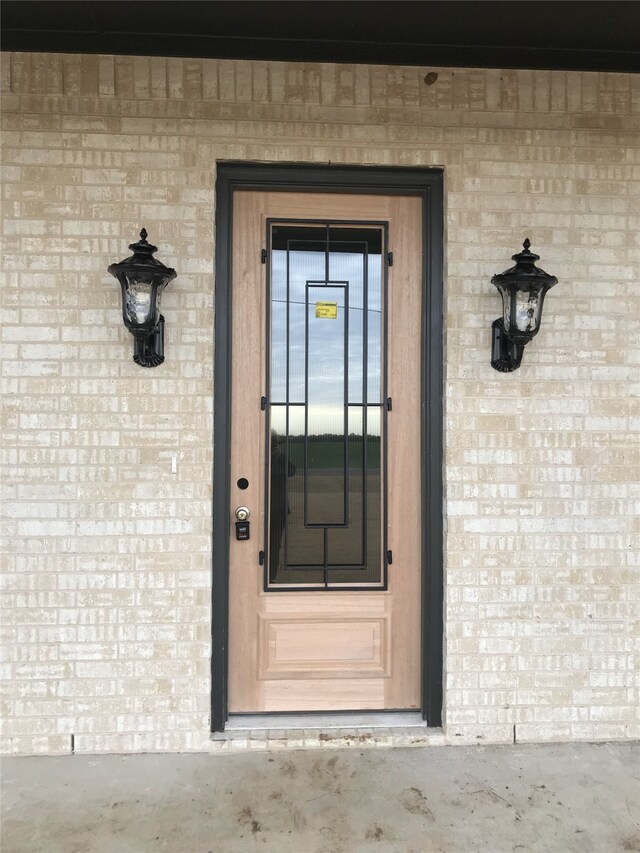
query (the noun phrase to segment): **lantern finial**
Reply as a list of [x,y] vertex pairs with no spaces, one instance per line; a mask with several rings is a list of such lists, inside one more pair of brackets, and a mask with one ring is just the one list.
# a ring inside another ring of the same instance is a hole
[[527,251],[528,251],[530,247],[531,243],[529,239],[530,238],[525,238],[524,243],[523,241],[523,246],[526,252]]
[[140,232],[140,237],[142,242],[146,242],[147,241],[147,237],[148,235],[146,229],[145,230],[144,226]]

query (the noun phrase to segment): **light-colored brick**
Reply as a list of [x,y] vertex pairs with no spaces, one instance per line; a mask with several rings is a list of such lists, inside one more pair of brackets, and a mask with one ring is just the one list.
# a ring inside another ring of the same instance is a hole
[[[18,753],[62,753],[88,751],[264,749],[326,744],[313,733],[293,732],[209,742],[213,306],[215,161],[242,160],[444,167],[446,188],[445,673],[444,733],[420,742],[474,743],[638,737],[638,510],[640,471],[637,406],[640,154],[640,81],[631,74],[367,66],[193,59],[3,53],[3,257],[2,320],[4,563],[2,751]],[[118,292],[105,268],[123,255],[143,224],[179,279],[166,291],[167,362],[157,371],[143,373],[130,361],[130,338],[119,319]],[[505,268],[526,235],[560,283],[548,296],[543,326],[517,374],[499,375],[489,367],[490,323],[501,310],[489,277]],[[412,741],[398,734],[379,741],[400,746]]]

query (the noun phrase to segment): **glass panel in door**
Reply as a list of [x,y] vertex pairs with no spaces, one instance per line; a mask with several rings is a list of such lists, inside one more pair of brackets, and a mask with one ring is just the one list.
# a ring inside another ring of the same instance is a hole
[[266,589],[303,589],[386,588],[385,535],[385,312],[386,286],[383,261],[386,234],[384,225],[371,223],[348,224],[271,222],[270,230],[268,410],[267,427],[267,520]]

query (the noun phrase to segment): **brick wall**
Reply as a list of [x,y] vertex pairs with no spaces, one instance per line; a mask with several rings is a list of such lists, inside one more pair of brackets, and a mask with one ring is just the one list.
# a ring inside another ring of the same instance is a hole
[[[58,752],[81,751],[208,749],[210,626],[214,188],[217,160],[443,166],[446,186],[446,741],[505,741],[518,740],[638,738],[638,424],[637,391],[640,217],[640,77],[613,74],[449,69],[430,69],[41,54],[3,54],[3,268],[2,311],[4,593],[2,677],[3,751]],[[131,339],[120,320],[118,287],[105,268],[123,257],[143,224],[178,277],[165,293],[167,361],[151,372],[131,362]],[[498,374],[489,367],[490,325],[501,309],[490,276],[506,268],[526,235],[560,282],[547,299],[543,328],[514,375]]]

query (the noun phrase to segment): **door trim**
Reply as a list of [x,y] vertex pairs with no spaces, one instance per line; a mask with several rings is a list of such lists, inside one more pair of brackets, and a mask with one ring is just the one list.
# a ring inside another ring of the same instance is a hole
[[231,388],[231,270],[233,194],[238,189],[249,190],[301,192],[394,194],[418,196],[422,199],[424,260],[421,370],[419,387],[422,413],[421,461],[423,474],[421,554],[422,558],[421,623],[421,713],[428,726],[437,727],[442,725],[443,672],[443,240],[443,170],[437,169],[267,164],[222,162],[217,164],[216,205],[214,408],[212,622],[211,689],[211,732],[223,732],[228,716],[227,706],[229,595]]

